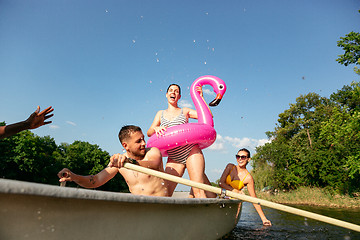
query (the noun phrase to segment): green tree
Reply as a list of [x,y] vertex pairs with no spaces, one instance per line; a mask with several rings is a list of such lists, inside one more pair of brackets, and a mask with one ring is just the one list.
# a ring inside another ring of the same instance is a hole
[[296,103],[290,104],[290,108],[279,114],[278,123],[273,132],[267,132],[268,137],[273,141],[256,149],[257,153],[253,158],[254,177],[260,179],[258,185],[263,186],[271,184],[278,188],[291,189],[301,186],[313,186],[324,187],[344,193],[349,193],[360,190],[360,175],[359,160],[360,138],[359,133],[360,127],[359,110],[360,93],[359,83],[354,82],[349,86],[344,86],[342,90],[332,94],[330,100],[313,93],[302,95],[296,99]]
[[[340,39],[337,43],[337,46],[342,48],[345,52],[341,56],[340,54],[338,59],[335,60],[344,65],[347,66],[350,64],[360,65],[360,33],[354,32],[350,32],[348,35],[347,33],[345,37],[340,37]],[[354,70],[357,74],[360,74],[360,69],[356,66],[355,65]]]
[[[334,187],[340,188],[342,192],[353,192],[360,189],[360,151],[359,153],[360,145],[360,112],[357,111],[352,114],[343,109],[335,109],[333,116],[328,120],[322,123],[320,138],[323,144],[323,148],[328,149],[327,153],[332,157],[327,158],[333,163],[336,162],[339,166],[338,176],[334,176],[334,178],[340,178],[344,183]],[[336,180],[331,182],[337,182]]]
[[341,107],[348,111],[352,112],[356,111],[360,111],[360,82],[357,82],[353,81],[350,85],[350,86],[346,85],[340,90],[339,90],[335,93],[331,94],[330,99],[335,102],[340,103]]
[[13,136],[0,141],[0,154],[1,158],[0,169],[0,175],[5,178],[21,180],[35,182],[53,184],[59,182],[56,176],[57,170],[61,165],[55,159],[54,153],[57,149],[54,139],[50,138],[49,136],[43,137],[36,136],[29,131],[24,131]]

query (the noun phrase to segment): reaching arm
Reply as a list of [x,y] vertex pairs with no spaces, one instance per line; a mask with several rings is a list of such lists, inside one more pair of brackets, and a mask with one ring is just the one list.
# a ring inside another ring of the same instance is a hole
[[65,168],[61,170],[58,174],[59,179],[60,178],[59,182],[72,181],[76,182],[79,185],[86,188],[96,188],[102,186],[116,175],[118,171],[118,169],[113,167],[107,167],[97,174],[95,175],[90,175],[86,176],[78,175],[70,171],[69,169]]
[[34,129],[47,124],[51,123],[51,121],[49,121],[45,122],[45,120],[53,116],[53,114],[49,115],[48,114],[55,110],[51,107],[46,108],[46,109],[41,112],[40,111],[40,107],[38,106],[36,111],[35,112],[31,114],[27,120],[5,126],[1,126],[0,129],[0,139],[13,135],[24,130],[30,129]]
[[[253,205],[258,213],[263,223],[263,225],[266,225],[271,226],[271,222],[265,217],[265,215],[262,210],[261,206],[258,204],[253,204]],[[257,197],[255,192],[254,183],[252,176],[250,174],[249,178],[250,177],[249,183],[247,184],[247,188],[249,193],[251,197]]]
[[[197,111],[192,109],[187,108],[188,113],[188,117],[194,119],[198,119]],[[205,100],[203,96],[203,93],[202,88],[203,87],[199,86],[195,89],[199,92],[200,96],[203,100],[205,103]],[[213,117],[213,115],[208,105],[206,103],[206,105],[208,108],[210,112],[212,117]]]

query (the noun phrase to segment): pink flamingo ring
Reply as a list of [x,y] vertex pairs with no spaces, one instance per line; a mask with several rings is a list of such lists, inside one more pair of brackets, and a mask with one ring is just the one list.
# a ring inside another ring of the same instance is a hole
[[200,149],[203,149],[208,147],[214,143],[216,139],[216,133],[212,116],[208,106],[200,94],[196,89],[198,86],[211,85],[217,97],[211,102],[210,101],[209,106],[217,106],[221,100],[226,91],[226,85],[224,81],[217,77],[208,75],[197,78],[192,84],[190,89],[191,97],[194,103],[198,117],[198,123],[188,123],[170,127],[166,130],[164,134],[158,136],[154,134],[150,137],[147,143],[147,147],[157,147],[165,158],[167,155],[167,150],[180,146],[191,144],[198,144]]

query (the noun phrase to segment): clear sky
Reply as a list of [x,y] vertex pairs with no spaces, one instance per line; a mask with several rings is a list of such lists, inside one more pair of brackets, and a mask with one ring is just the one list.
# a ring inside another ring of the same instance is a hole
[[[217,180],[228,162],[236,163],[234,156],[239,148],[248,147],[254,155],[255,147],[267,140],[265,132],[274,130],[279,115],[302,94],[314,92],[326,97],[357,79],[352,66],[345,67],[334,61],[343,51],[337,45],[337,41],[351,31],[360,32],[360,1],[356,0],[195,0],[75,0],[31,0],[0,0],[0,121],[11,123],[25,119],[40,105],[42,109],[51,105],[55,110],[52,124],[32,131],[39,136],[51,135],[58,145],[63,142],[70,143],[79,140],[96,144],[111,154],[123,151],[116,134],[123,125],[132,124],[139,125],[145,134],[150,126],[157,111],[167,107],[165,92],[169,83],[179,83],[182,87],[181,106],[193,106],[189,91],[189,87],[195,79],[203,75],[214,75],[224,80],[228,89],[220,105],[212,109],[218,137],[214,145],[204,151],[206,162],[206,172],[212,182]],[[204,87],[207,103],[214,99],[210,87]]]

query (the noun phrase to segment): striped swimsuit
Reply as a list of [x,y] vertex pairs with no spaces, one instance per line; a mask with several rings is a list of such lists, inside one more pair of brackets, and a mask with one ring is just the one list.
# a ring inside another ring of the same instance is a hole
[[[190,153],[190,152],[195,144],[191,144],[187,145],[181,146],[168,150],[167,152],[169,158],[179,163],[186,164],[186,161]],[[164,111],[162,111],[160,122],[160,126],[162,126],[169,127],[178,125],[188,123],[188,119],[186,117],[183,113],[183,109],[181,109],[181,113],[176,118],[171,121],[167,120],[163,115]]]

